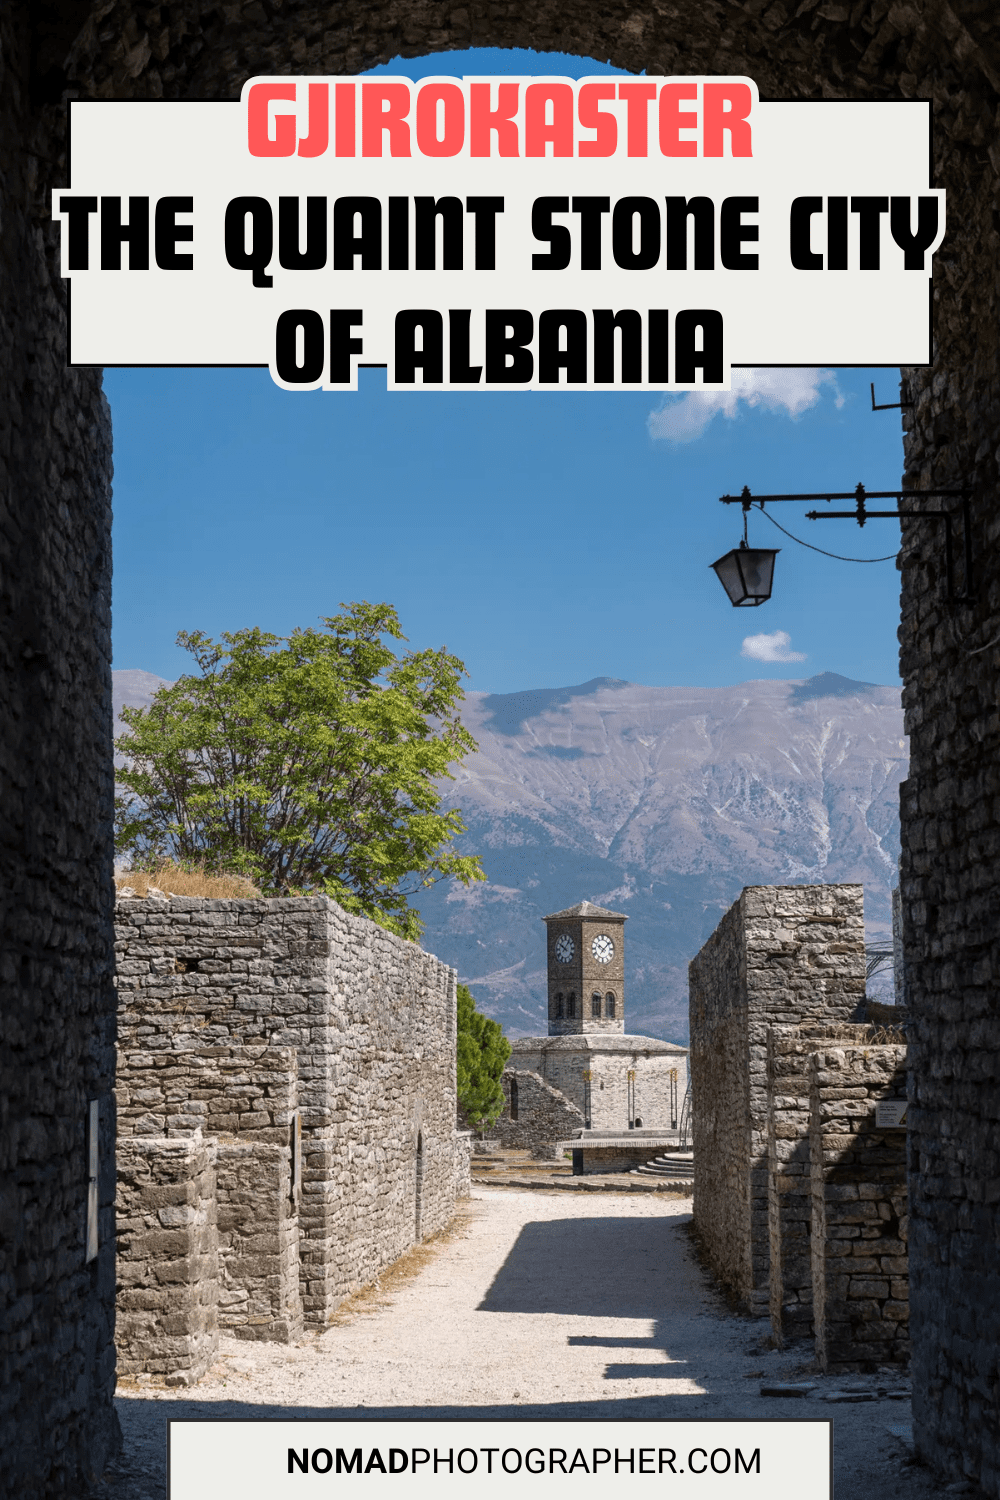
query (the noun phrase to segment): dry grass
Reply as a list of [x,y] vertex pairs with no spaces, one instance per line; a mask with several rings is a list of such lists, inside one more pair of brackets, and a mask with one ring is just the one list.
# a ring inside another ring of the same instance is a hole
[[197,897],[217,899],[246,899],[260,896],[261,892],[249,879],[235,874],[209,874],[202,871],[186,869],[168,862],[151,872],[129,871],[115,872],[115,882],[118,893],[128,888],[138,899],[147,896],[151,891],[185,897]]
[[328,1326],[333,1327],[351,1323],[359,1316],[376,1313],[384,1307],[392,1305],[393,1294],[401,1290],[419,1275],[445,1245],[468,1234],[469,1219],[476,1210],[470,1199],[459,1203],[455,1214],[444,1229],[415,1245],[382,1270],[377,1280],[345,1298],[327,1320]]
[[827,1043],[834,1046],[841,1042],[858,1046],[906,1045],[908,1040],[905,1031],[898,1026],[886,1025],[876,1022],[861,1022],[823,1025],[820,1037],[809,1038],[819,1043]]
[[906,1032],[894,1027],[872,1024],[873,1033],[872,1040],[873,1045],[908,1045],[908,1038]]

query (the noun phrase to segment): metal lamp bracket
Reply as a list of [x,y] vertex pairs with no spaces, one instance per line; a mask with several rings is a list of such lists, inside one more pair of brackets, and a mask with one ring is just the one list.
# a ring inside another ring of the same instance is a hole
[[[972,557],[970,507],[971,489],[937,489],[914,491],[868,491],[859,482],[854,491],[806,493],[771,495],[753,495],[745,485],[739,496],[723,495],[720,499],[724,504],[740,503],[744,513],[744,526],[751,506],[774,502],[854,500],[854,511],[806,512],[807,519],[852,519],[863,528],[868,520],[888,518],[905,519],[912,521],[943,521],[945,529],[947,600],[952,604],[972,602]],[[898,502],[916,497],[951,498],[960,500],[963,526],[963,555],[965,578],[965,594],[956,594],[953,575],[954,549],[952,524],[954,512],[942,510],[869,510],[866,501],[888,499]]]
[[901,398],[899,402],[894,403],[876,404],[875,400],[874,383],[870,381],[871,401],[871,408],[873,412],[891,409],[912,408],[915,404],[912,399],[908,399],[908,388],[904,387],[902,381],[900,388]]

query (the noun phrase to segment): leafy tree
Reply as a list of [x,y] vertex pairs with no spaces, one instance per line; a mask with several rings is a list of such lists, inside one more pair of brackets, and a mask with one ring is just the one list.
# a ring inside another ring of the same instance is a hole
[[453,843],[465,827],[457,810],[441,811],[439,781],[477,745],[458,718],[464,663],[442,649],[395,653],[385,639],[406,640],[392,606],[361,602],[322,622],[324,629],[297,629],[286,639],[255,628],[223,635],[217,643],[201,632],[181,632],[176,640],[192,654],[200,671],[161,689],[147,708],[121,711],[127,730],[115,743],[126,765],[117,773],[122,792],[116,799],[117,850],[143,869],[169,858],[214,872],[234,872],[249,877],[267,896],[324,891],[345,908],[415,941],[422,926],[406,897],[451,875],[464,883],[484,877],[477,857],[459,855]]
[[504,1107],[504,1097],[500,1080],[511,1049],[499,1023],[478,1012],[469,989],[460,983],[457,990],[457,1089],[458,1101],[471,1125],[483,1131],[498,1118]]

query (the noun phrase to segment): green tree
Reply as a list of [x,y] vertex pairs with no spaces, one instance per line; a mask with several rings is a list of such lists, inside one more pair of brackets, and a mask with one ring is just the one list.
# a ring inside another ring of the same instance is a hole
[[471,1125],[483,1131],[498,1118],[504,1107],[504,1096],[500,1080],[511,1049],[499,1023],[478,1012],[469,989],[460,983],[457,990],[457,1089],[458,1101]]
[[453,841],[465,828],[458,810],[441,810],[440,780],[477,745],[458,718],[464,664],[443,649],[395,653],[386,640],[406,640],[392,606],[361,602],[322,622],[324,629],[297,629],[287,638],[248,628],[214,641],[201,632],[181,632],[176,640],[193,655],[200,671],[161,689],[147,708],[122,710],[126,731],[115,744],[126,765],[118,772],[117,850],[145,869],[165,859],[248,876],[267,896],[324,891],[345,908],[415,941],[421,933],[420,919],[406,897],[452,875],[464,884],[484,877],[477,857],[458,854]]

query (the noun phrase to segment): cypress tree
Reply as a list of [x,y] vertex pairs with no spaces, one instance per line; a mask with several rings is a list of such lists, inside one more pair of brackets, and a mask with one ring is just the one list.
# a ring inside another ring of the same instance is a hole
[[482,1132],[498,1118],[504,1107],[504,1097],[500,1081],[511,1047],[499,1023],[478,1012],[473,998],[467,986],[459,984],[457,992],[457,1094],[459,1103],[471,1125]]

